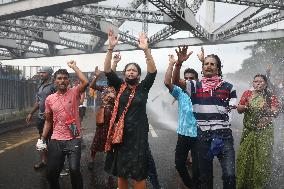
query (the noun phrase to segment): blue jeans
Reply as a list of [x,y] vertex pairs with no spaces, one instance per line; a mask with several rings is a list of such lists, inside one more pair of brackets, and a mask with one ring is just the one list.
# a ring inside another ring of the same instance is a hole
[[[234,137],[230,137],[230,138],[223,139],[224,143],[224,145],[217,156],[222,168],[223,189],[234,189],[236,188],[235,167],[235,151],[233,145],[234,145],[233,138]],[[212,139],[208,140],[198,140],[198,148],[197,146],[198,152],[198,159],[200,178],[201,189],[213,189],[213,160],[208,159],[208,151],[211,145],[211,143]]]

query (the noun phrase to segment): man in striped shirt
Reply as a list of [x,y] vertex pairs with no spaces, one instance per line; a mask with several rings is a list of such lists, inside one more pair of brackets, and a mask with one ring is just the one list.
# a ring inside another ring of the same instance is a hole
[[[166,73],[164,82],[166,86],[169,90],[171,94],[178,102],[178,126],[177,130],[178,138],[175,151],[175,162],[176,168],[185,186],[189,188],[196,188],[197,183],[198,179],[198,172],[196,147],[197,127],[196,119],[194,117],[192,109],[192,104],[190,99],[188,95],[179,86],[173,85],[171,81],[173,68],[176,62],[173,55],[169,55],[169,65]],[[192,180],[189,174],[186,164],[187,157],[190,150],[192,151],[192,156],[193,166],[192,170],[193,173]]]
[[194,115],[197,121],[198,129],[198,140],[197,145],[198,157],[198,161],[201,189],[213,189],[213,159],[215,155],[219,159],[222,169],[223,189],[233,189],[236,187],[235,176],[235,153],[233,145],[233,139],[232,132],[230,128],[230,121],[228,113],[236,104],[236,92],[232,84],[222,80],[221,62],[218,56],[213,54],[207,56],[202,63],[202,70],[203,76],[200,81],[184,81],[180,80],[180,70],[182,63],[188,59],[192,52],[187,53],[188,46],[183,46],[176,50],[178,58],[173,74],[173,83],[179,86],[183,89],[186,90],[192,101]]

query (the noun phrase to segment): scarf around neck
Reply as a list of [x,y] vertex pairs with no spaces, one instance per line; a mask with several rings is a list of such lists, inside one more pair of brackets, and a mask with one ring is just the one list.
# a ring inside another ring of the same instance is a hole
[[203,92],[211,92],[222,85],[223,81],[219,76],[214,76],[210,78],[208,77],[202,77],[201,82],[202,84],[202,88]]
[[133,99],[135,95],[137,85],[136,85],[131,89],[131,93],[128,99],[127,105],[125,107],[120,117],[119,118],[117,123],[115,123],[116,118],[118,111],[119,104],[120,102],[120,98],[122,94],[127,87],[127,83],[123,83],[120,88],[119,92],[116,98],[114,107],[112,115],[110,122],[107,138],[105,146],[105,151],[107,151],[111,150],[112,145],[122,143],[123,133],[124,126],[124,122],[125,116]]

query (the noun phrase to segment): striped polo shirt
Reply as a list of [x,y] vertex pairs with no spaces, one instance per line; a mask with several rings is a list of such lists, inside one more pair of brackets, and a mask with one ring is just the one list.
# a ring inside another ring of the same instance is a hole
[[202,85],[201,81],[186,81],[186,90],[191,99],[193,106],[193,112],[195,117],[197,121],[198,127],[203,131],[215,130],[222,129],[229,129],[231,124],[229,114],[226,108],[230,105],[235,106],[237,97],[236,91],[233,87],[233,85],[227,82],[223,81],[221,85],[213,91],[207,92],[203,92]]

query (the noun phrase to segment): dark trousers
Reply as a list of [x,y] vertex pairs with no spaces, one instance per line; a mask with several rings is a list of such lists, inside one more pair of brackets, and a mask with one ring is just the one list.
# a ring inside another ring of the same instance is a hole
[[72,187],[74,189],[83,189],[83,183],[81,174],[80,170],[81,148],[81,139],[74,139],[72,140],[65,141],[54,140],[50,140],[48,147],[48,157],[47,174],[48,180],[50,187],[50,189],[60,189],[59,180],[60,173],[63,168],[66,155],[69,162],[69,165],[70,175]]
[[[178,134],[178,138],[176,146],[175,155],[175,165],[178,172],[185,186],[189,188],[197,188],[198,182],[198,166],[197,161],[198,163],[198,157],[196,151],[196,143],[197,139],[187,136],[185,136]],[[188,154],[191,149],[192,161],[192,178],[190,177],[186,164]]]
[[158,178],[158,176],[155,163],[152,155],[151,152],[149,145],[148,144],[147,158],[148,172],[148,176],[151,183],[153,187],[153,189],[159,189],[161,188]]
[[[233,145],[234,145],[233,138],[229,138],[227,139],[223,139],[224,143],[224,145],[221,150],[217,156],[218,159],[221,165],[222,169],[223,189],[235,189],[236,187],[235,170],[235,153]],[[198,159],[200,175],[201,189],[213,189],[213,160],[208,159],[208,151],[211,145],[211,140],[199,140],[197,145],[198,151]]]

